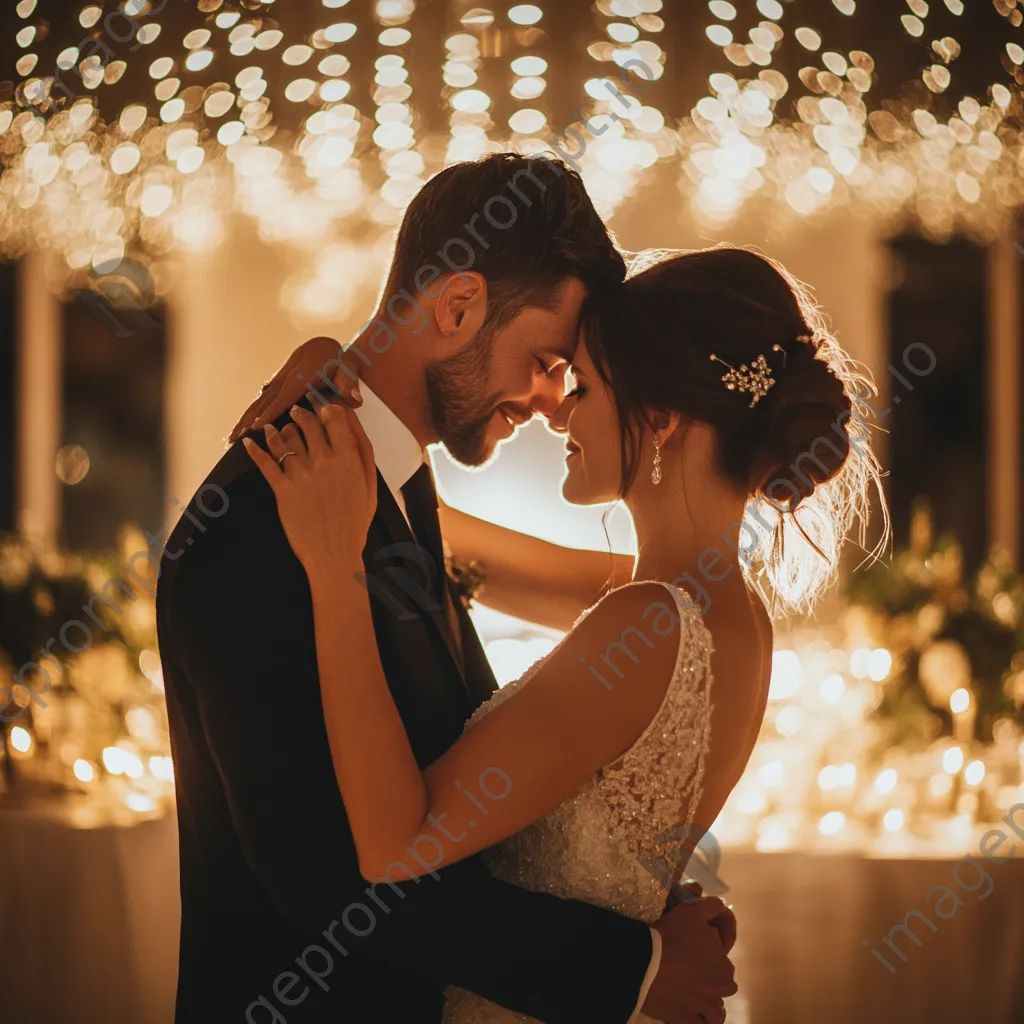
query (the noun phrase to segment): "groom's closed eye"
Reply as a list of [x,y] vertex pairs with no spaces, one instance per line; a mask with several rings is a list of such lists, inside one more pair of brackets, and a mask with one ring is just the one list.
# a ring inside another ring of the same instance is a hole
[[545,375],[557,380],[558,374],[564,374],[568,368],[568,363],[563,359],[559,357],[554,359],[537,356],[535,358],[539,368]]

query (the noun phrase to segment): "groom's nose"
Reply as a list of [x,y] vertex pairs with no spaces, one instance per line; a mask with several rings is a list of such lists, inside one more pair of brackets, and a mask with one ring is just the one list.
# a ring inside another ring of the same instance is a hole
[[564,384],[562,380],[555,381],[546,378],[538,383],[537,388],[531,396],[530,407],[534,415],[540,415],[548,419],[554,416],[564,399]]
[[548,417],[548,427],[551,432],[558,434],[566,434],[568,431],[568,420],[572,407],[571,401],[567,398],[563,398],[558,407],[551,416]]

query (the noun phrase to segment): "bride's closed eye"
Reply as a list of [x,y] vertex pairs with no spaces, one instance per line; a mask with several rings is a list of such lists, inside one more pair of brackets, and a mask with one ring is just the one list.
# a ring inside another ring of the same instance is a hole
[[587,392],[587,388],[581,381],[579,372],[570,366],[566,372],[566,380],[567,386],[571,389],[566,391],[565,399],[574,398],[580,399],[585,396]]

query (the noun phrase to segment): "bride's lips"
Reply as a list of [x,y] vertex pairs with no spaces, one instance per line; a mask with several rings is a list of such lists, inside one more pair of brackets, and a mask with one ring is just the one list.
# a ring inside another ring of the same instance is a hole
[[580,454],[581,449],[578,446],[571,442],[566,442],[566,458],[567,460],[572,457]]

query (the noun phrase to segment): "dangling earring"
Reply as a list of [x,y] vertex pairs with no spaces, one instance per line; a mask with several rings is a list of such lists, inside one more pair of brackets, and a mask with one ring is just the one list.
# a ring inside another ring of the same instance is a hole
[[657,436],[654,436],[654,444],[655,452],[652,472],[651,477],[652,482],[656,487],[662,479],[661,458],[661,446]]

